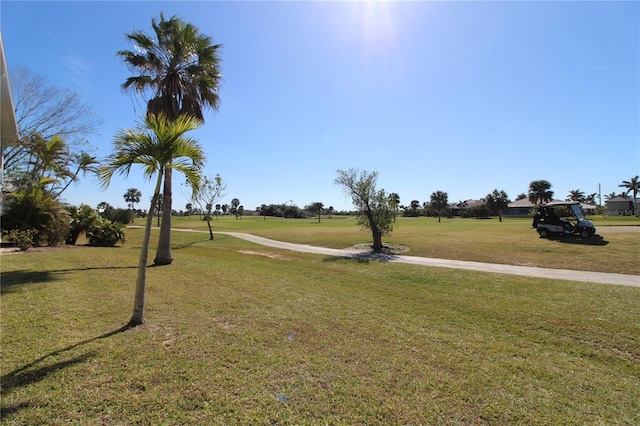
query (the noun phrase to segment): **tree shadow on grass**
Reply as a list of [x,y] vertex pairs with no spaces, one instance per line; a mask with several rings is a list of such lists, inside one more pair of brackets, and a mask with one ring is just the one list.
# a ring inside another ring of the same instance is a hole
[[43,271],[37,271],[21,270],[5,272],[1,273],[2,285],[0,291],[3,295],[9,293],[19,286],[29,284],[33,284],[51,282],[57,281],[62,279],[64,274],[71,272],[98,270],[132,269],[136,269],[138,266],[115,266],[113,267],[96,267],[74,268],[61,270]]
[[547,237],[548,240],[555,241],[567,244],[583,245],[598,246],[604,246],[610,243],[601,236],[597,234],[587,238],[584,238],[580,236],[570,235],[554,235]]
[[377,253],[372,251],[370,252],[363,252],[355,253],[350,255],[338,256],[331,256],[324,258],[323,262],[328,262],[347,261],[351,261],[362,264],[368,264],[372,261],[376,261],[385,263],[393,261],[398,258],[396,255],[384,253]]
[[[47,375],[74,365],[81,364],[92,358],[96,355],[96,351],[90,351],[83,354],[40,366],[37,365],[44,363],[47,359],[60,356],[64,356],[65,353],[94,341],[107,338],[125,331],[131,327],[126,325],[115,330],[77,343],[52,352],[41,357],[23,366],[3,375],[0,379],[0,394],[4,397],[14,389],[36,383],[44,379]],[[22,409],[26,408],[30,405],[25,402],[18,402],[9,406],[2,406],[0,412],[0,418],[4,419],[8,416],[16,413]]]

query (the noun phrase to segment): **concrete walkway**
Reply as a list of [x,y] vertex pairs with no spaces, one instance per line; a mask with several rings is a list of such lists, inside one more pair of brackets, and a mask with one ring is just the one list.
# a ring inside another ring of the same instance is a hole
[[[287,250],[333,256],[377,260],[385,262],[393,262],[446,268],[470,270],[484,272],[573,281],[640,287],[640,276],[599,272],[519,266],[455,260],[398,255],[379,254],[351,249],[335,249],[278,241],[245,233],[233,232],[217,232],[214,234],[222,234],[231,236],[261,245]],[[185,232],[208,233],[208,231],[174,228],[173,231]],[[142,228],[142,226],[129,226],[133,228]]]
[[[224,234],[262,245],[281,249],[332,256],[379,260],[386,262],[394,262],[418,265],[470,270],[485,272],[574,281],[640,287],[640,276],[598,272],[543,268],[475,262],[399,255],[375,254],[363,251],[334,249],[279,241],[244,233],[232,232],[217,232],[217,234]],[[175,229],[179,231],[187,231],[183,229]],[[203,232],[199,231],[188,230],[192,232]]]

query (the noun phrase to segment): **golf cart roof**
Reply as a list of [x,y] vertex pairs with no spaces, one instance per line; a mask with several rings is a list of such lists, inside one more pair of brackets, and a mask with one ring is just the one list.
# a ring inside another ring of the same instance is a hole
[[577,201],[555,201],[544,204],[542,204],[541,207],[551,207],[564,206],[579,205],[581,204]]

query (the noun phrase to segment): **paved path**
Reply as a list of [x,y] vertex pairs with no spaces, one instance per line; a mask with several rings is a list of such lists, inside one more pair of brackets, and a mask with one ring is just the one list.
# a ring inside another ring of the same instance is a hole
[[[379,260],[385,262],[394,262],[447,268],[471,270],[485,272],[565,280],[640,287],[640,276],[599,272],[555,269],[476,262],[400,255],[375,254],[368,251],[351,249],[334,249],[279,241],[244,233],[234,232],[216,232],[216,234],[224,234],[262,245],[281,249],[332,256]],[[174,228],[173,231],[185,232],[208,233],[208,231]],[[1,248],[2,253],[18,250],[15,248]],[[132,228],[144,228],[141,226],[128,226]]]
[[[233,232],[218,232],[215,234],[225,234],[261,245],[288,250],[333,256],[370,259],[391,262],[459,269],[534,277],[566,280],[640,287],[640,276],[598,272],[543,268],[475,262],[399,255],[373,254],[369,252],[350,249],[342,250],[278,241],[245,233]],[[197,232],[209,232],[183,229],[175,229],[176,231]]]

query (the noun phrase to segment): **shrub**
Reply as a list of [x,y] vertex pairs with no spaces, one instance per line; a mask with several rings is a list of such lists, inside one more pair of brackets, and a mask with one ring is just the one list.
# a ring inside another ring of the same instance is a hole
[[7,232],[7,240],[12,243],[16,245],[22,252],[34,246],[34,238],[38,232],[34,229],[20,230],[16,230],[12,230]]
[[7,230],[22,230],[29,229],[35,231],[32,240],[33,246],[47,245],[54,246],[64,242],[69,230],[69,215],[62,204],[41,191],[33,193],[25,191],[18,191],[7,196],[6,200],[7,206],[2,218],[3,228]]
[[116,223],[127,224],[133,222],[136,214],[133,210],[127,209],[115,208],[110,210],[103,213],[103,218],[107,219],[112,222]]
[[114,223],[106,220],[96,226],[87,233],[89,240],[89,245],[99,247],[113,247],[120,241],[124,242],[126,240],[123,225],[119,223]]

